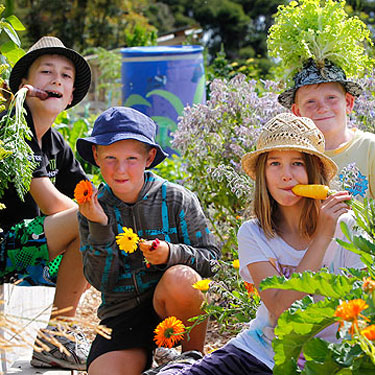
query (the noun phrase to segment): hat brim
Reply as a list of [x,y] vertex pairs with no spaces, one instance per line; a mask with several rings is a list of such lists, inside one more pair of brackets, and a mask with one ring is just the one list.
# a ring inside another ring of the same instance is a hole
[[45,48],[40,48],[27,53],[17,61],[11,72],[9,80],[9,84],[12,92],[15,93],[19,90],[23,78],[25,78],[32,63],[40,56],[48,54],[53,55],[55,54],[64,56],[70,60],[71,60],[75,67],[75,78],[73,96],[73,100],[67,107],[67,109],[72,107],[81,101],[86,95],[89,89],[91,82],[91,70],[89,65],[85,59],[82,56],[72,49],[60,47],[47,47]]
[[139,134],[135,135],[132,133],[110,133],[108,134],[102,135],[94,137],[80,138],[77,141],[76,145],[77,151],[82,158],[86,161],[95,166],[99,167],[95,161],[92,150],[92,145],[109,145],[116,142],[123,140],[130,139],[136,140],[146,144],[152,147],[156,148],[157,152],[155,157],[153,161],[150,166],[145,169],[153,168],[162,162],[165,158],[169,156],[158,144],[150,142],[149,139]]
[[347,92],[355,97],[359,97],[364,89],[360,85],[355,82],[351,81],[324,80],[318,80],[310,84],[291,88],[278,95],[278,102],[287,109],[291,109],[295,99],[295,95],[297,90],[301,87],[317,84],[333,82],[337,82],[343,85],[344,88]]
[[313,155],[318,157],[322,163],[323,167],[323,171],[328,181],[332,180],[335,176],[338,170],[337,164],[329,158],[323,154],[319,152],[315,152],[311,149],[300,146],[282,145],[273,146],[267,147],[257,151],[250,152],[246,154],[242,157],[241,162],[242,167],[246,174],[250,176],[254,180],[256,180],[256,168],[258,157],[262,154],[267,152],[276,151],[297,151]]

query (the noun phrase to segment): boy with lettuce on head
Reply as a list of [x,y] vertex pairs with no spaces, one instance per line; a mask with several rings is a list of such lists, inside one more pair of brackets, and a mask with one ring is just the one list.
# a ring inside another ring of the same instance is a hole
[[338,175],[342,183],[347,182],[346,189],[356,198],[375,197],[375,135],[350,126],[348,116],[352,111],[356,100],[363,91],[359,84],[346,78],[348,73],[352,76],[361,74],[368,68],[372,68],[373,63],[366,53],[365,42],[372,44],[367,26],[356,17],[349,17],[344,8],[345,2],[310,0],[300,0],[278,8],[274,24],[270,29],[267,43],[270,56],[281,59],[281,71],[285,72],[284,78],[293,77],[293,86],[280,94],[278,98],[279,103],[296,115],[311,118],[325,136],[326,148],[325,153],[339,166]]

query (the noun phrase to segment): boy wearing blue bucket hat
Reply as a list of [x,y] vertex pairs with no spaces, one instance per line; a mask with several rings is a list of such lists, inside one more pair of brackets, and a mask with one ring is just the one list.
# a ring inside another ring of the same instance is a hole
[[[79,224],[85,276],[90,283],[102,293],[102,303],[97,311],[102,323],[112,329],[112,339],[108,340],[98,335],[93,342],[87,363],[89,374],[118,373],[126,367],[128,374],[139,374],[151,365],[154,330],[159,321],[169,316],[175,316],[189,326],[188,319],[201,313],[202,293],[191,286],[197,281],[213,274],[212,267],[220,252],[207,226],[207,222],[196,196],[186,189],[161,178],[149,170],[164,160],[167,155],[155,141],[157,125],[151,118],[133,109],[124,107],[113,107],[102,113],[95,122],[91,137],[77,139],[77,149],[82,158],[99,167],[105,181],[94,194],[92,199],[79,205]],[[182,342],[182,350],[194,359],[201,356],[206,332],[206,324],[201,324],[193,329],[188,340]],[[115,237],[131,228],[143,240],[136,251],[129,252],[121,251]]]

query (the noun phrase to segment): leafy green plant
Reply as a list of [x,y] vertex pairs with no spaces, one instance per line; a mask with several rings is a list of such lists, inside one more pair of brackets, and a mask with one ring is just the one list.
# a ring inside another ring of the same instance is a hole
[[[3,32],[8,35],[9,40],[6,42],[1,44],[0,49],[1,55],[6,58],[6,62],[13,66],[18,59],[23,56],[25,52],[23,50],[20,46],[21,42],[17,33],[17,31],[21,31],[25,30],[23,25],[15,15],[11,15],[7,17],[0,19],[0,36]],[[0,15],[4,12],[5,6],[0,3]],[[2,63],[6,63],[3,60]]]
[[30,147],[24,139],[31,139],[32,133],[25,120],[23,104],[26,96],[27,88],[21,88],[17,93],[12,101],[7,114],[4,115],[0,121],[0,139],[3,143],[2,145],[4,158],[0,161],[0,198],[4,193],[5,189],[12,183],[15,187],[17,192],[21,199],[23,199],[30,186],[32,175],[32,171],[36,165],[33,159],[33,153]]
[[[275,375],[304,374],[369,374],[375,372],[375,209],[374,200],[366,201],[364,208],[353,206],[356,218],[356,228],[355,232],[349,229],[345,223],[340,224],[349,242],[337,240],[343,247],[360,255],[367,271],[346,269],[344,275],[333,275],[324,270],[316,273],[306,272],[299,274],[293,274],[290,279],[274,276],[263,281],[260,286],[263,289],[274,288],[296,290],[307,294],[323,296],[323,300],[314,303],[313,299],[309,296],[295,303],[280,316],[275,332],[276,337],[273,342],[275,365],[273,370]],[[319,338],[313,337],[322,330],[340,320],[340,329],[338,333],[342,340],[338,343],[329,343]],[[304,354],[306,361],[304,369],[300,369],[297,364],[300,353]]]
[[180,184],[185,185],[185,182],[188,177],[188,175],[185,170],[185,163],[183,159],[174,153],[171,157],[165,159],[164,161],[154,168],[155,173],[161,177],[171,182]]
[[280,59],[280,69],[286,80],[294,76],[308,59],[312,58],[317,62],[318,66],[323,64],[326,58],[343,69],[349,77],[364,73],[366,68],[373,66],[373,62],[366,53],[366,44],[372,46],[370,31],[365,24],[358,17],[349,17],[345,10],[345,1],[323,0],[300,0],[299,2],[293,1],[284,6],[279,6],[274,25],[270,27],[267,43],[270,56]]
[[96,119],[97,115],[88,114],[88,112],[83,116],[75,116],[71,114],[73,112],[62,111],[57,117],[54,123],[54,127],[60,132],[75,154],[76,158],[80,163],[90,179],[96,185],[102,181],[99,168],[92,165],[80,157],[76,150],[76,142],[78,138],[87,137],[91,135],[93,124]]
[[[11,95],[5,83],[5,79],[9,77],[10,69],[18,59],[24,55],[24,50],[20,47],[21,43],[17,33],[17,31],[21,31],[25,29],[21,22],[20,22],[16,16],[12,15],[5,18],[0,18],[0,35],[6,34],[9,40],[4,43],[1,43],[0,48],[0,111],[4,111],[6,102]],[[0,3],[0,16],[5,10],[5,6]]]
[[254,318],[256,310],[260,301],[259,295],[253,284],[242,281],[238,270],[239,262],[236,257],[233,261],[227,260],[228,261],[219,260],[217,265],[218,271],[213,280],[206,279],[202,280],[203,289],[196,287],[206,293],[209,289],[210,295],[205,300],[202,305],[203,314],[197,316],[190,319],[194,323],[192,327],[200,323],[210,317],[216,320],[220,328],[220,333],[227,332],[225,333],[236,334],[243,328],[243,323],[247,322]]
[[92,54],[92,57],[90,61],[93,65],[97,65],[99,71],[96,77],[97,86],[95,89],[95,100],[97,101],[103,97],[105,97],[107,106],[121,105],[121,89],[122,85],[121,78],[121,68],[122,60],[120,50],[115,50],[109,51],[101,47],[94,48],[90,48],[84,52]]

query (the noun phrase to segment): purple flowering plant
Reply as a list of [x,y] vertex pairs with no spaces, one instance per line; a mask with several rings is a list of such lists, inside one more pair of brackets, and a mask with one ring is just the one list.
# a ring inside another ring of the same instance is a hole
[[221,239],[224,253],[233,253],[233,248],[237,248],[236,233],[233,229],[238,227],[238,217],[242,215],[251,195],[253,183],[249,177],[242,171],[240,163],[242,156],[253,149],[260,129],[268,120],[285,109],[277,103],[277,86],[275,82],[269,81],[258,81],[250,79],[242,74],[238,74],[229,80],[225,79],[214,79],[210,85],[210,99],[204,104],[197,104],[185,107],[183,114],[179,119],[178,128],[173,135],[173,147],[178,150],[185,161],[186,172],[190,177],[185,180],[185,184],[191,189],[196,192],[205,210],[217,237]]

